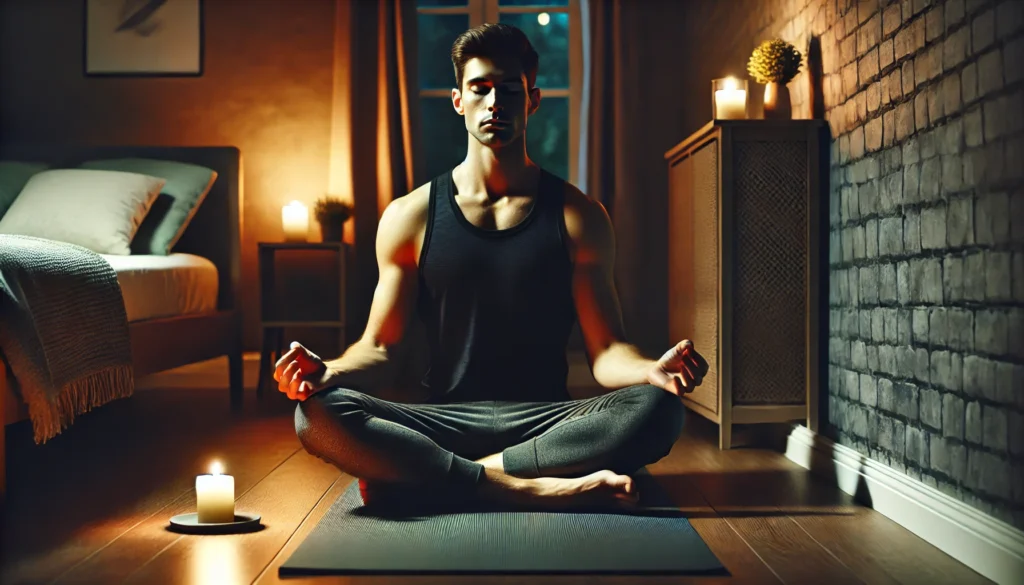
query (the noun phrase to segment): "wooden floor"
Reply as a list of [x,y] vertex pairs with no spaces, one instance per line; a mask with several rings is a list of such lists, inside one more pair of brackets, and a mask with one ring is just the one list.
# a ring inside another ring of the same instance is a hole
[[[844,494],[815,480],[776,451],[748,448],[722,452],[716,448],[714,426],[691,414],[685,433],[668,457],[650,468],[732,576],[710,578],[650,577],[444,577],[278,578],[277,570],[353,478],[305,453],[294,436],[293,405],[277,392],[258,404],[249,390],[244,415],[230,415],[226,389],[141,389],[130,399],[114,403],[80,418],[69,432],[42,446],[32,445],[30,429],[24,424],[8,428],[9,464],[8,504],[3,521],[3,557],[0,581],[6,585],[48,583],[110,584],[123,582],[144,584],[183,583],[227,585],[238,583],[376,583],[380,584],[501,583],[737,583],[846,584],[929,583],[966,585],[988,581],[881,515],[855,504]],[[194,479],[216,457],[236,479],[237,510],[261,513],[265,530],[244,535],[186,536],[167,531],[169,517],[194,510]]]

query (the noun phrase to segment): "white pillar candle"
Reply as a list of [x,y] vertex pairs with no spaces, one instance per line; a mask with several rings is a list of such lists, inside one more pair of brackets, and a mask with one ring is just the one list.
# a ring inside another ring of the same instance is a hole
[[284,233],[286,241],[304,241],[308,240],[309,213],[308,209],[305,205],[298,201],[293,201],[282,207],[282,220]]
[[219,462],[215,462],[211,468],[211,474],[196,476],[196,491],[198,523],[224,523],[234,521],[234,480],[232,476],[223,474],[223,469]]
[[736,119],[746,119],[746,91],[741,89],[723,89],[715,91],[716,119],[723,119],[727,120]]

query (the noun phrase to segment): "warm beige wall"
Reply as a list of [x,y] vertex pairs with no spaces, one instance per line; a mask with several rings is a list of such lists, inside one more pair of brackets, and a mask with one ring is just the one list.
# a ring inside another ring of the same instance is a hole
[[[327,190],[330,140],[334,45],[335,0],[205,0],[205,73],[199,78],[85,78],[82,71],[83,2],[76,0],[5,0],[0,3],[0,132],[5,140],[55,140],[99,144],[228,145],[238,146],[244,156],[243,260],[243,287],[256,289],[256,242],[281,238],[280,206],[291,197],[309,202]],[[246,294],[244,302],[246,340],[249,348],[258,348],[258,296]]]

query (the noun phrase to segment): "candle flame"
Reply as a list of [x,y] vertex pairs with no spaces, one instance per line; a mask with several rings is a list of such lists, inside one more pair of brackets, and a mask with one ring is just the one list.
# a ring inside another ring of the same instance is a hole
[[212,475],[218,475],[222,474],[224,470],[222,464],[218,461],[216,461],[211,464],[210,470]]
[[288,205],[288,207],[299,208],[304,207],[303,203],[297,200],[292,200]]
[[723,89],[728,90],[734,90],[738,88],[738,84],[736,79],[732,77],[727,77],[723,82]]

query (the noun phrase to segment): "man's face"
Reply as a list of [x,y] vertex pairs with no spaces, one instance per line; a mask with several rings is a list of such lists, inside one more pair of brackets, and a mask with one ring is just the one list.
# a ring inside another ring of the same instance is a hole
[[526,129],[528,116],[535,112],[540,103],[540,90],[528,88],[526,76],[517,60],[501,61],[475,57],[469,60],[464,67],[462,87],[452,91],[453,105],[460,115],[464,116],[467,131],[482,144],[495,148],[500,148],[518,140]]

